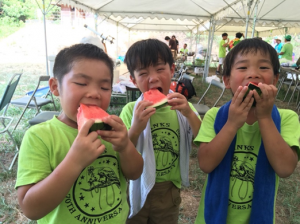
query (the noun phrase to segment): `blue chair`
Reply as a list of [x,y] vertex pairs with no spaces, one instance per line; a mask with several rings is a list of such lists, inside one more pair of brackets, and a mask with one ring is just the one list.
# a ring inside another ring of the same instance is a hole
[[[6,113],[9,105],[14,94],[16,88],[19,82],[20,78],[22,74],[14,74],[8,83],[5,89],[2,97],[0,101],[0,112],[3,111],[2,115],[0,115],[1,126],[0,129],[0,134],[3,134],[7,133],[12,142],[13,142],[16,152],[12,161],[9,167],[9,170],[11,170],[15,162],[18,155],[18,151],[19,151],[18,147],[12,135],[12,134],[9,130],[13,120],[13,118],[11,117],[6,116]],[[4,164],[1,163],[4,168],[5,168]]]

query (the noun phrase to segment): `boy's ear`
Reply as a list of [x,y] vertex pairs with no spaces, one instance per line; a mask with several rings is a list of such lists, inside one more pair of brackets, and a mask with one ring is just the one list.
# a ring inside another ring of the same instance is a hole
[[55,78],[53,77],[49,79],[49,86],[51,91],[53,95],[58,96],[59,96],[58,84],[58,80]]
[[279,74],[276,74],[273,80],[273,84],[275,87],[277,83],[279,78]]
[[136,83],[135,77],[134,79],[130,74],[130,78],[134,85],[138,87]]
[[170,69],[171,71],[171,79],[174,75],[175,69],[175,64],[173,63]]
[[230,79],[230,76],[223,76],[223,82],[225,86],[225,88],[230,89],[231,88],[230,85],[230,81],[229,83]]

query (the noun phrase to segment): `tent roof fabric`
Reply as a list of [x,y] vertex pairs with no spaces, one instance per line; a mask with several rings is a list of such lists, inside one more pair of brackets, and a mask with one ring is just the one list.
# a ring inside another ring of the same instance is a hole
[[213,15],[219,31],[226,30],[236,30],[241,31],[241,27],[245,27],[246,21],[246,17],[248,10],[248,6],[251,5],[250,10],[249,28],[251,32],[257,4],[256,24],[255,31],[263,31],[272,29],[276,29],[284,27],[300,27],[300,23],[299,10],[300,0],[173,0],[168,2],[160,0],[103,0],[60,0],[59,4],[65,4],[98,14],[121,24],[131,30],[175,31],[190,31],[194,29],[198,26],[202,27]]

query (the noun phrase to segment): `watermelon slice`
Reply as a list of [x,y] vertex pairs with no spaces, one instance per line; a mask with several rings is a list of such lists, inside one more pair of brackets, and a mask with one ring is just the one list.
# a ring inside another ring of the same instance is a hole
[[[248,84],[248,89],[244,96],[243,101],[248,94],[250,90],[254,90],[255,89],[260,96],[262,92],[261,91],[259,87],[258,88],[258,83],[250,82]],[[254,101],[252,107],[255,107],[256,106],[256,102],[254,98]]]
[[87,120],[91,119],[95,120],[95,122],[92,126],[89,131],[89,133],[93,131],[102,130],[111,130],[111,126],[102,122],[102,119],[109,116],[109,114],[105,111],[103,110],[99,107],[90,105],[80,104],[80,107],[78,108],[77,121],[78,126],[78,130],[82,129],[81,128]]
[[157,89],[151,89],[145,92],[144,91],[143,97],[144,95],[144,100],[150,101],[153,104],[149,107],[153,107],[157,109],[158,109],[165,106],[168,102],[167,97]]

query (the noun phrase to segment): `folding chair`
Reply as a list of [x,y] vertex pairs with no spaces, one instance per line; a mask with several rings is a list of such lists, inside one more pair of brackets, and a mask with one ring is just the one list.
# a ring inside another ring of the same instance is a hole
[[53,116],[57,116],[61,113],[60,112],[54,111],[45,111],[40,113],[30,120],[29,121],[30,126],[32,126],[49,120],[53,118]]
[[200,99],[197,103],[198,104],[193,104],[193,105],[197,111],[199,115],[205,115],[206,112],[211,108],[204,104],[200,104],[200,103],[204,98],[205,96],[208,92],[212,85],[220,89],[221,91],[220,95],[213,105],[212,107],[215,107],[223,95],[225,90],[225,85],[222,83],[213,79],[212,79],[207,88]]
[[[52,94],[49,90],[45,97],[36,97],[35,94],[39,88],[41,82],[47,82],[47,85],[50,78],[50,76],[40,76],[39,79],[38,84],[35,89],[31,95],[32,96],[25,96],[21,98],[14,100],[11,101],[11,104],[16,106],[23,107],[24,107],[24,109],[15,126],[14,129],[14,131],[22,118],[27,108],[35,108],[36,110],[36,115],[38,114],[42,106],[52,103],[54,107],[55,110],[57,110],[56,108]],[[46,98],[48,94],[49,96],[50,94],[51,99]]]
[[[12,141],[15,147],[16,151],[16,153],[9,167],[9,170],[11,170],[14,164],[18,154],[19,149],[10,131],[8,130],[11,124],[12,124],[13,118],[11,117],[6,116],[6,114],[8,107],[19,81],[22,74],[16,74],[14,75],[13,75],[5,89],[2,97],[0,100],[0,110],[1,112],[3,108],[4,110],[4,111],[0,118],[2,125],[0,129],[0,134],[2,134],[7,133]],[[5,121],[6,119],[8,122],[7,124]],[[3,126],[4,128],[4,129],[2,128]]]
[[279,93],[283,85],[287,85],[288,87],[287,91],[283,99],[284,102],[286,98],[292,85],[295,85],[294,78],[289,69],[283,68],[281,66],[280,71],[280,75],[278,85],[278,89],[277,93],[276,98],[277,99]]

